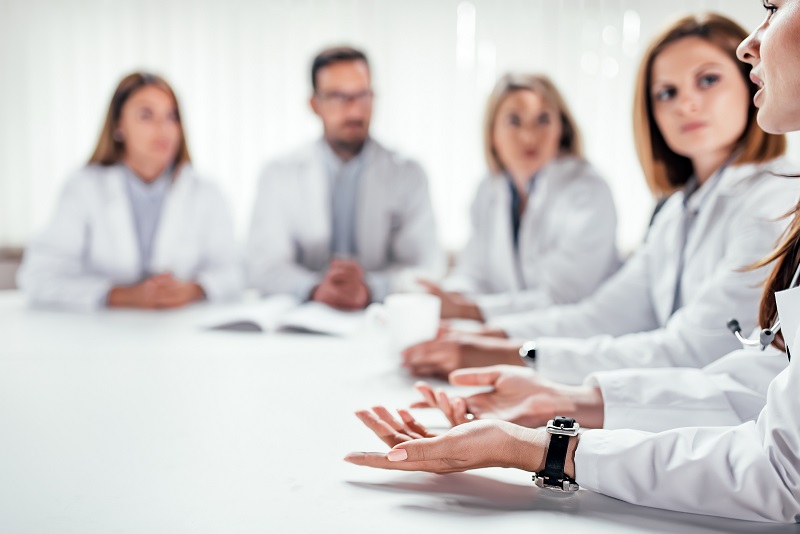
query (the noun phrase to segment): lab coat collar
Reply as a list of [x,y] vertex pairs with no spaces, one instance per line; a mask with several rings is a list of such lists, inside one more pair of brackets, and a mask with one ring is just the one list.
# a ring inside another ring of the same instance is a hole
[[[690,206],[695,206],[697,202],[702,202],[701,208],[687,241],[684,258],[687,263],[706,237],[706,230],[713,222],[716,204],[731,196],[744,193],[746,188],[752,184],[750,181],[764,172],[764,164],[745,164],[743,165],[730,165],[723,169],[718,178],[719,182],[715,186],[710,179],[689,199]],[[699,196],[705,190],[706,197]]]
[[196,207],[190,198],[192,190],[197,178],[191,165],[186,164],[175,172],[174,178],[168,191],[162,208],[161,217],[155,234],[151,264],[146,270],[154,273],[165,272],[168,265],[174,264],[173,257],[176,252],[175,244],[181,242],[181,234],[186,228],[184,222],[191,219],[188,212]]

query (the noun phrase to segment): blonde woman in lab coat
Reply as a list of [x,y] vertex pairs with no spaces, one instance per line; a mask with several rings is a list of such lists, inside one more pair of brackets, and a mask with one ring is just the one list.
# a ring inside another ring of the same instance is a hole
[[497,318],[488,324],[492,331],[510,339],[455,333],[410,348],[404,353],[405,365],[416,375],[445,375],[457,368],[507,363],[520,365],[519,352],[525,340],[531,341],[525,351],[543,376],[563,383],[580,384],[588,374],[604,370],[651,367],[704,367],[737,347],[725,325],[729,317],[737,317],[745,333],[755,328],[759,285],[767,275],[766,270],[743,270],[768,254],[788,222],[780,217],[791,209],[800,194],[800,182],[777,177],[774,173],[794,170],[780,157],[785,151],[785,137],[765,133],[758,128],[752,97],[757,89],[749,79],[749,69],[736,59],[736,46],[748,33],[731,20],[717,14],[683,19],[657,36],[643,59],[636,84],[634,109],[635,139],[644,172],[655,194],[672,194],[655,219],[646,241],[614,276],[583,302]]
[[88,164],[67,181],[53,215],[44,230],[28,247],[18,277],[18,283],[34,304],[89,310],[103,307],[176,308],[202,299],[217,300],[236,296],[243,285],[243,274],[240,270],[231,217],[221,192],[212,184],[201,179],[193,169],[175,94],[165,80],[152,74],[138,72],[126,76],[119,84],[113,96],[97,146]]
[[[639,429],[590,430],[569,438],[564,473],[583,487],[636,504],[679,511],[749,520],[793,523],[800,521],[800,447],[800,363],[796,358],[770,383],[765,406],[756,420],[733,426],[709,426],[687,416],[687,423],[695,426],[650,433]],[[461,425],[440,437],[431,436],[404,411],[401,422],[395,421],[384,409],[359,413],[360,417],[394,449],[388,453],[352,453],[346,460],[356,464],[391,469],[449,472],[488,466],[514,467],[535,472],[542,471],[552,437],[545,430],[524,428],[507,422],[481,421]],[[761,26],[739,46],[738,56],[752,66],[752,76],[760,91],[755,95],[759,123],[765,130],[780,133],[800,128],[800,0],[763,2],[768,14]],[[774,293],[789,288],[800,267],[800,219],[795,217],[784,240],[764,262],[775,266],[765,286],[758,321],[761,326],[770,328],[778,316]],[[763,357],[783,359],[787,341],[798,336],[797,324],[794,332],[780,333]],[[642,414],[631,413],[633,426],[642,423]],[[610,411],[600,398],[600,413]],[[636,391],[635,378],[629,377],[628,384]],[[590,421],[591,413],[574,412]],[[795,341],[793,347],[795,353],[800,351]],[[654,389],[651,401],[660,393]]]
[[442,317],[486,320],[505,314],[577,302],[592,294],[618,267],[615,206],[608,185],[582,156],[579,131],[566,104],[555,85],[546,76],[509,74],[500,78],[489,98],[484,123],[484,145],[489,175],[480,183],[472,208],[472,234],[451,275],[440,287],[430,282],[421,282],[442,299]]

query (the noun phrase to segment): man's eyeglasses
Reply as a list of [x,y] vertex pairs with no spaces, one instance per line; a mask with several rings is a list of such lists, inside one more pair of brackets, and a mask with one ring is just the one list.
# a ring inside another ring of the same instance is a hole
[[367,104],[371,102],[374,96],[373,90],[365,90],[355,93],[348,93],[335,91],[324,93],[316,93],[315,97],[327,105],[338,107],[343,107],[351,103],[355,103],[361,105]]

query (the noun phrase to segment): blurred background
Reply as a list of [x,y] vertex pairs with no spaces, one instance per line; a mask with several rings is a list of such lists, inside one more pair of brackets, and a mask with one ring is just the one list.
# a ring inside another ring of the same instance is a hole
[[[0,287],[9,287],[20,249],[46,221],[65,179],[91,156],[114,86],[124,74],[140,68],[164,75],[178,93],[195,168],[222,187],[234,211],[240,238],[244,241],[260,168],[266,161],[321,135],[321,126],[309,109],[311,59],[324,46],[346,43],[365,49],[371,60],[376,98],[372,133],[378,140],[420,161],[428,173],[441,242],[450,252],[460,249],[469,234],[468,210],[476,185],[485,171],[481,141],[481,123],[485,101],[497,77],[507,71],[542,72],[551,76],[563,92],[581,127],[588,157],[602,172],[612,187],[619,212],[619,245],[626,253],[636,247],[644,235],[653,205],[636,159],[631,132],[632,91],[639,59],[650,38],[667,22],[686,13],[712,10],[730,16],[751,31],[765,15],[758,0],[307,0],[0,0]],[[800,137],[790,137],[790,154],[800,157]]]

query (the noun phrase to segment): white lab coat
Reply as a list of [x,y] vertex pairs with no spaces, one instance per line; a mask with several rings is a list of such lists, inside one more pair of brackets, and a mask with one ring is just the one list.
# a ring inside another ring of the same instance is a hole
[[731,352],[701,369],[692,368],[626,369],[596,373],[588,377],[585,384],[601,388],[604,406],[604,429],[626,428],[656,432],[687,426],[732,426],[756,419],[766,403],[768,387],[777,375],[787,367],[788,361],[784,354],[770,346],[764,352],[757,348],[749,348]]
[[[318,141],[266,166],[261,176],[249,237],[246,264],[249,284],[265,294],[289,293],[305,300],[321,279],[331,260],[332,214],[331,181],[325,169],[322,141]],[[356,260],[366,272],[366,281],[372,291],[373,300],[380,301],[389,293],[402,287],[407,279],[413,279],[417,272],[420,276],[439,277],[444,264],[437,238],[426,175],[417,163],[386,149],[372,139],[369,153],[365,155],[359,186],[358,211],[356,218]]]
[[564,156],[544,167],[535,178],[534,189],[520,223],[518,251],[515,251],[511,219],[511,195],[507,179],[502,176],[489,176],[479,186],[472,208],[472,236],[459,257],[453,273],[443,284],[446,289],[471,295],[486,319],[505,314],[577,302],[591,295],[619,266],[616,244],[616,212],[609,186],[585,160]]
[[[63,306],[75,309],[91,310],[103,306],[108,292],[114,286],[139,282],[142,268],[131,204],[125,186],[125,169],[121,166],[88,165],[80,170],[67,181],[53,215],[44,230],[28,247],[18,274],[18,283],[34,304]],[[165,199],[156,233],[150,264],[144,270],[151,273],[169,272],[179,279],[194,281],[201,285],[210,301],[236,297],[243,288],[243,276],[230,213],[221,192],[211,183],[200,179],[191,167],[186,165],[178,173]]]
[[[800,522],[800,364],[795,357],[770,385],[766,405],[756,422],[750,421],[737,426],[704,426],[680,428],[652,434],[639,430],[590,430],[581,435],[575,457],[576,479],[581,486],[631,503],[678,511],[758,521]],[[785,355],[770,355],[785,361]]]
[[772,249],[789,219],[776,220],[794,206],[800,194],[800,181],[776,177],[770,171],[789,172],[783,159],[768,164],[728,167],[709,194],[696,220],[685,249],[685,265],[681,290],[682,307],[671,315],[683,223],[683,192],[674,193],[658,214],[646,242],[611,279],[592,296],[579,304],[498,318],[492,324],[505,330],[511,337],[532,338],[537,340],[537,370],[547,377],[566,383],[579,383],[592,372],[624,368],[669,367],[703,367],[736,348],[738,343],[725,326],[728,318],[737,317],[744,332],[755,329],[762,284],[768,273],[766,267],[753,271],[742,269],[765,257]]

